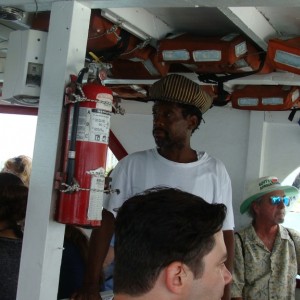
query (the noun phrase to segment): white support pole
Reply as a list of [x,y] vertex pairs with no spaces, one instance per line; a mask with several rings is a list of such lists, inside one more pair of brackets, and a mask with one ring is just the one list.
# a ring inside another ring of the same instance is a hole
[[262,158],[264,143],[264,111],[251,111],[250,114],[249,130],[248,149],[246,165],[245,176],[245,187],[248,182],[261,176],[262,167],[263,163],[263,156]]
[[55,173],[59,170],[61,150],[61,140],[63,124],[63,97],[65,85],[69,78],[69,74],[77,74],[84,66],[84,62],[91,9],[76,1],[54,2],[52,6],[43,75],[40,98],[39,110],[33,160],[33,165],[30,185],[21,262],[17,295],[17,300],[52,300],[57,298],[59,275],[65,226],[53,220],[56,201],[58,192],[54,190],[54,183]]

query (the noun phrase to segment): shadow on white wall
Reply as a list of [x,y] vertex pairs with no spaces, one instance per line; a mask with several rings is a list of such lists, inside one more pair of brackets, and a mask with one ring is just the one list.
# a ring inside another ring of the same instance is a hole
[[[284,226],[298,230],[300,233],[300,194],[298,194],[298,196],[289,208],[287,208],[287,212],[284,223],[283,224]],[[299,182],[300,167],[298,167],[285,178],[282,182],[283,185],[293,185],[299,188]],[[297,177],[299,177],[298,178],[297,182],[295,182]]]

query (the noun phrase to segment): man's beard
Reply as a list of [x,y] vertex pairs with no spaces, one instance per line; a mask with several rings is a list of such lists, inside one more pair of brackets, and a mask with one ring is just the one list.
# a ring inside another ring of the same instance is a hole
[[[167,131],[163,129],[153,129],[152,133],[156,144],[158,148],[164,147],[165,146],[171,142],[170,139],[169,135]],[[158,134],[157,138],[156,135],[156,131],[163,132],[163,134]]]

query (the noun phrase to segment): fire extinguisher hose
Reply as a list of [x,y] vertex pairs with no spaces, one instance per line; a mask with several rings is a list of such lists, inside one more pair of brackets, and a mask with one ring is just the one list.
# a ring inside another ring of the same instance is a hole
[[[73,108],[73,117],[71,134],[69,148],[68,155],[66,180],[66,184],[70,186],[74,184],[75,163],[76,151],[76,143],[77,133],[79,114],[80,106],[80,102],[75,102]],[[77,80],[77,84],[82,84],[83,78],[85,74],[90,70],[86,67],[81,70],[78,75]]]

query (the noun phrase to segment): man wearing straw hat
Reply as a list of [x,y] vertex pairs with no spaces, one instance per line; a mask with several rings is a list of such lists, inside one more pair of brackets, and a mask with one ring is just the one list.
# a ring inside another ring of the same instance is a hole
[[252,223],[251,225],[235,234],[235,254],[233,280],[231,295],[233,299],[237,300],[244,299],[251,300],[249,299],[270,300],[268,299],[288,300],[295,299],[296,274],[299,274],[300,266],[300,233],[294,230],[283,227],[280,223],[284,223],[285,211],[285,207],[290,205],[291,197],[298,195],[298,189],[292,186],[282,186],[276,177],[269,176],[260,178],[251,182],[247,188],[247,196],[241,205],[240,210],[242,214],[246,212],[252,217]]
[[[200,197],[210,203],[224,203],[227,208],[227,214],[223,226],[224,240],[227,248],[228,258],[226,265],[231,272],[232,267],[234,240],[233,234],[234,222],[232,206],[232,198],[231,181],[223,163],[206,153],[192,149],[190,143],[191,136],[201,123],[202,116],[212,105],[212,97],[203,90],[200,85],[181,75],[171,74],[155,82],[149,90],[149,100],[154,101],[153,110],[153,136],[156,144],[156,148],[130,154],[119,162],[112,173],[111,188],[120,190],[119,194],[113,193],[104,205],[101,227],[93,230],[90,241],[90,252],[88,269],[83,290],[73,299],[80,300],[93,300],[100,299],[98,291],[100,272],[114,229],[114,223],[116,215],[116,211],[127,199],[136,194],[150,188],[161,185],[180,189]],[[230,293],[227,285],[224,299],[229,299]]]

